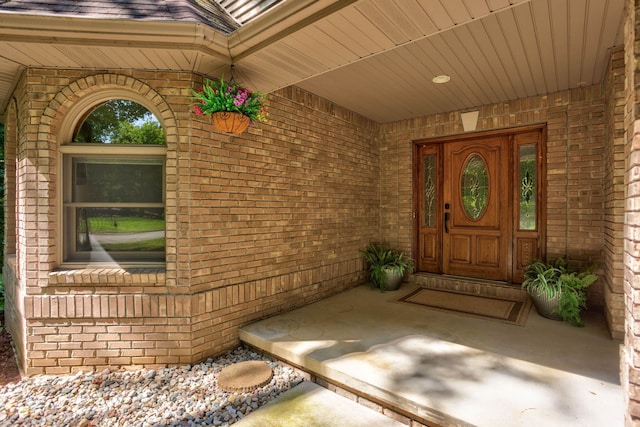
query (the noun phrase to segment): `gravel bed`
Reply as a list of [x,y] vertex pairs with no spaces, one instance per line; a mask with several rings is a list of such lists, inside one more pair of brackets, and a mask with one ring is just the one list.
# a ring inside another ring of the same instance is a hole
[[[229,426],[304,380],[292,369],[243,347],[239,347],[223,356],[194,365],[153,370],[147,369],[111,372],[107,368],[102,372],[89,372],[66,376],[41,376],[25,378],[18,383],[0,387],[0,426],[61,426],[78,427],[101,426]],[[263,360],[271,366],[275,375],[269,384],[252,392],[244,393],[227,393],[217,388],[217,375],[225,366],[247,360]]]

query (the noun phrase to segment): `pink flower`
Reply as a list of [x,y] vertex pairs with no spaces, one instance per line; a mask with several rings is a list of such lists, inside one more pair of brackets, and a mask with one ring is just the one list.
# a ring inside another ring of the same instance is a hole
[[234,102],[233,100],[234,105],[238,107],[246,103],[247,99],[246,96],[246,91],[240,90],[234,97]]
[[203,115],[203,113],[200,107],[201,106],[195,105],[193,108],[196,115]]

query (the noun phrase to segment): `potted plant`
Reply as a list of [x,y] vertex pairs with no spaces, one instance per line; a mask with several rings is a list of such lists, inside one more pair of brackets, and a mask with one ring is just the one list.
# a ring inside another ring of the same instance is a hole
[[580,313],[586,307],[586,289],[598,279],[597,275],[587,269],[577,272],[569,269],[567,262],[563,257],[547,263],[535,259],[525,267],[525,279],[521,285],[530,295],[538,313],[544,317],[556,320],[563,320],[577,326],[584,326]]
[[197,115],[211,115],[214,127],[218,130],[229,133],[239,134],[245,131],[251,121],[266,122],[266,109],[264,105],[266,96],[258,92],[252,92],[248,89],[240,86],[232,80],[226,83],[222,77],[219,82],[208,79],[204,81],[202,88],[197,91],[192,90],[193,98],[195,102],[194,111]]
[[372,285],[382,290],[394,290],[398,289],[404,277],[404,273],[413,271],[414,266],[413,261],[405,256],[403,252],[395,250],[383,245],[379,245],[371,243],[366,250],[360,250],[369,267],[370,278]]

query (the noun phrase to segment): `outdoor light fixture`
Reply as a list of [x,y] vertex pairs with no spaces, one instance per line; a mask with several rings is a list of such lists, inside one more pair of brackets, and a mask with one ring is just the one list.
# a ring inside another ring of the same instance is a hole
[[446,75],[442,74],[444,75],[439,75],[433,78],[432,81],[437,84],[441,84],[449,82],[451,78],[449,75]]

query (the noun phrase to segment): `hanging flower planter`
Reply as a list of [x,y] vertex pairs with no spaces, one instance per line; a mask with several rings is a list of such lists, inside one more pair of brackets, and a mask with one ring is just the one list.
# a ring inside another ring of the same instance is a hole
[[246,130],[250,123],[250,118],[239,113],[229,112],[224,112],[216,112],[212,114],[212,122],[215,129],[222,132],[240,134]]
[[266,96],[260,93],[251,91],[236,84],[232,79],[226,83],[222,77],[218,83],[207,78],[199,91],[192,90],[193,98],[195,102],[193,108],[196,115],[212,115],[212,122],[215,129],[227,133],[240,134],[246,130],[251,121],[266,122],[266,110],[264,103]]

